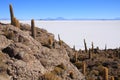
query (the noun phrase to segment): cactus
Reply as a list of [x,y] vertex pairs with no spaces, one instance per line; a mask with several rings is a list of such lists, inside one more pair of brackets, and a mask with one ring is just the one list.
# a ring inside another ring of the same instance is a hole
[[69,74],[70,78],[73,79],[74,79],[75,76],[74,75],[73,71],[70,71]]
[[16,27],[20,28],[20,24],[18,20],[17,20],[14,16],[12,25],[16,26]]
[[75,62],[77,62],[78,57],[78,53],[76,51],[75,53]]
[[105,43],[105,51],[107,51],[107,45]]
[[53,45],[53,41],[51,37],[49,37],[49,46],[51,49]]
[[108,68],[106,67],[104,67],[104,80],[108,80]]
[[14,17],[14,14],[13,9],[11,4],[9,5],[10,11],[11,23],[11,25],[13,25],[19,28],[20,28],[20,24],[18,20]]
[[82,72],[85,76],[86,74],[86,64],[83,60],[82,65]]
[[59,45],[62,46],[63,41],[60,39],[60,35],[58,34]]
[[36,35],[35,24],[34,23],[34,19],[32,19],[31,22],[31,33],[33,34],[31,34],[34,39],[35,39]]
[[89,59],[93,58],[92,57],[92,54],[90,48],[89,49]]
[[87,52],[87,47],[85,39],[84,40],[84,45],[86,54]]
[[14,15],[12,5],[10,3],[9,7],[10,9],[10,13],[11,21],[11,25],[15,24],[14,23]]
[[75,44],[73,47],[74,52],[76,49],[75,48]]
[[94,53],[94,48],[93,41],[91,45],[92,45],[92,53]]
[[111,76],[110,80],[114,80],[114,76]]
[[58,39],[60,42],[61,38],[60,40],[60,35],[58,33]]

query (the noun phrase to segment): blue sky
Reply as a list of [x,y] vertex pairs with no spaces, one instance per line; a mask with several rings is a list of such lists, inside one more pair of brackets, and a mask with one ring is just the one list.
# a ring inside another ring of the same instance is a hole
[[0,0],[0,18],[10,18],[9,9],[9,4],[12,4],[13,6],[15,16],[19,19],[32,19],[30,18],[39,19],[50,18],[63,17],[68,19],[75,18],[82,18],[91,19],[89,18],[96,19],[111,19],[119,17],[120,19],[120,0]]

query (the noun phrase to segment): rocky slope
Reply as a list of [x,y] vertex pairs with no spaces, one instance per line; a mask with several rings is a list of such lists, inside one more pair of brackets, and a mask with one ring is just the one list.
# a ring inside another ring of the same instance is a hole
[[[35,39],[31,37],[31,29],[30,25],[26,24],[20,24],[20,28],[18,28],[14,26],[13,25],[0,23],[0,80],[84,80],[85,77],[83,75],[70,61],[72,58],[74,54],[74,51],[66,44],[62,41],[62,45],[58,43],[60,42],[58,41],[56,41],[53,34],[47,32],[46,30],[42,29],[36,27],[36,37]],[[51,40],[53,45],[50,45],[51,41],[50,43]]]

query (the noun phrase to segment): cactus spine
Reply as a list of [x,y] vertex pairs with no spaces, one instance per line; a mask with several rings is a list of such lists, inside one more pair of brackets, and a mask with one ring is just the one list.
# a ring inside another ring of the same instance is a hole
[[86,64],[83,60],[82,65],[82,72],[85,76],[86,72]]
[[108,80],[108,68],[106,67],[104,67],[104,80]]
[[34,23],[34,19],[32,19],[31,22],[31,33],[33,34],[31,34],[34,39],[35,39],[36,35],[35,24]]
[[87,52],[87,47],[85,39],[84,40],[84,45],[86,54]]

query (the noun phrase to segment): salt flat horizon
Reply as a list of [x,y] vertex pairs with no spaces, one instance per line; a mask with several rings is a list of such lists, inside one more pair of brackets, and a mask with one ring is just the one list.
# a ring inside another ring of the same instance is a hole
[[[100,49],[104,49],[105,47],[105,43],[107,46],[107,48],[116,48],[120,47],[120,36],[119,38],[120,32],[120,20],[76,20],[78,21],[74,20],[65,20],[61,21],[57,20],[56,22],[56,20],[52,21],[45,21],[35,20],[35,25],[40,28],[46,29],[49,32],[54,34],[55,35],[55,39],[59,40],[57,39],[59,33],[61,38],[64,42],[66,42],[69,46],[73,47],[75,44],[77,50],[78,49],[84,49],[83,39],[86,39],[86,42],[89,49],[91,46],[91,42],[93,42],[95,47],[97,47],[97,45]],[[24,23],[31,24],[31,21],[30,20],[24,21],[24,20],[19,22]],[[0,22],[6,23],[10,23],[10,21],[8,20],[0,20]]]

